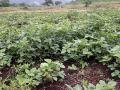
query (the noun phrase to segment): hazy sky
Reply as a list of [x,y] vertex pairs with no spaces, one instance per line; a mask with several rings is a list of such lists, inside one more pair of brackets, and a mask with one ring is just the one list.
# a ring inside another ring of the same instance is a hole
[[[11,3],[21,3],[34,4],[39,5],[45,1],[43,0],[10,0]],[[55,1],[62,1],[64,3],[68,3],[72,1],[73,0],[52,0]]]

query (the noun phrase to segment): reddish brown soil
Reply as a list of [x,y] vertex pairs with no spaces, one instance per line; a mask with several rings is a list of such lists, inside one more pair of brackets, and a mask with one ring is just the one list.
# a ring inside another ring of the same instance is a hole
[[120,80],[117,80],[116,90],[120,90]]
[[92,65],[91,65],[85,68],[86,69],[81,69],[79,72],[79,76],[82,76],[82,80],[85,80],[89,82],[90,83],[96,84],[97,83],[101,80],[106,80],[110,78],[111,78],[110,70],[107,68],[108,67],[100,64],[94,64]]
[[62,82],[58,82],[48,83],[40,85],[35,89],[32,90],[67,90],[67,88],[65,84],[64,85],[64,81]]
[[[63,82],[59,82],[49,83],[42,85],[38,86],[36,90],[68,90],[65,84],[72,85],[70,86],[75,86],[76,84],[83,83],[88,82],[86,83],[91,83],[95,84],[99,82],[101,80],[106,80],[111,78],[110,71],[107,67],[108,66],[106,66],[99,64],[93,64],[83,69],[78,70],[72,73],[66,69],[64,70],[66,74],[65,79]],[[120,90],[120,80],[119,80],[116,87],[116,90]]]
[[6,66],[5,68],[4,66],[4,68],[0,70],[0,78],[1,76],[3,80],[4,79],[11,77],[13,74],[14,76],[15,70],[16,69],[11,68]]

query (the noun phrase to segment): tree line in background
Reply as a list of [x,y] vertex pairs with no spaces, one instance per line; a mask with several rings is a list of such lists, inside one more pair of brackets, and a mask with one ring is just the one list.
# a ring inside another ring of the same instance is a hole
[[11,4],[9,4],[9,0],[0,0],[0,7],[7,7]]
[[[9,0],[0,0],[0,7],[5,7],[14,6],[18,6],[16,5],[21,6],[30,6],[26,4],[25,3],[15,4],[10,4]],[[61,5],[62,3],[62,1],[57,1],[49,0],[45,0],[45,2],[41,5],[52,6],[57,5]]]
[[[26,4],[25,3],[15,4],[10,4],[9,0],[0,0],[0,7],[4,7],[15,6],[30,6]],[[41,5],[50,6],[56,6],[54,5],[58,6],[56,5],[62,5],[62,1],[57,1],[49,0],[45,0],[45,2]],[[92,0],[83,0],[83,2],[85,5],[85,7],[89,7],[89,6],[92,2]],[[74,2],[78,1],[77,2],[82,0],[74,0],[76,1],[72,1]]]

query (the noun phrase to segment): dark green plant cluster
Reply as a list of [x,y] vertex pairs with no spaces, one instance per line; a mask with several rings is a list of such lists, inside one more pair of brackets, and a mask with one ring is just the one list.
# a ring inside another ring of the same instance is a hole
[[[102,63],[108,65],[109,68],[113,71],[112,76],[115,76],[120,77],[119,64],[120,66],[120,12],[116,10],[98,10],[98,11],[83,13],[74,12],[55,14],[57,13],[33,13],[35,14],[30,13],[26,14],[27,13],[21,13],[1,15],[0,18],[0,69],[4,69],[6,67],[10,67],[15,68],[15,75],[6,79],[5,82],[10,81],[9,85],[12,84],[17,83],[18,87],[24,87],[24,88],[35,86],[41,83],[41,82],[52,81],[62,79],[65,77],[64,73],[61,69],[65,67],[60,62],[69,61],[69,63],[72,59],[73,63],[78,61],[80,65],[83,69],[88,64],[85,62],[93,61]],[[73,66],[68,68],[71,69],[76,70],[75,66],[71,65]],[[47,57],[48,58],[50,59],[46,61]],[[24,86],[24,85],[28,85],[29,86]]]

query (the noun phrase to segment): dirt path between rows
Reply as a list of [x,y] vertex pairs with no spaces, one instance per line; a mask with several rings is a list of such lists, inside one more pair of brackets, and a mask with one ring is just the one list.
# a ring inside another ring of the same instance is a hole
[[17,13],[48,13],[53,12],[53,13],[57,12],[55,13],[60,12],[70,12],[71,11],[84,12],[88,10],[84,10],[70,9],[62,9],[56,10],[52,9],[50,10],[41,10],[29,11],[23,10],[13,11],[9,11],[5,12],[7,11],[3,12],[0,12],[0,14],[4,14]]

